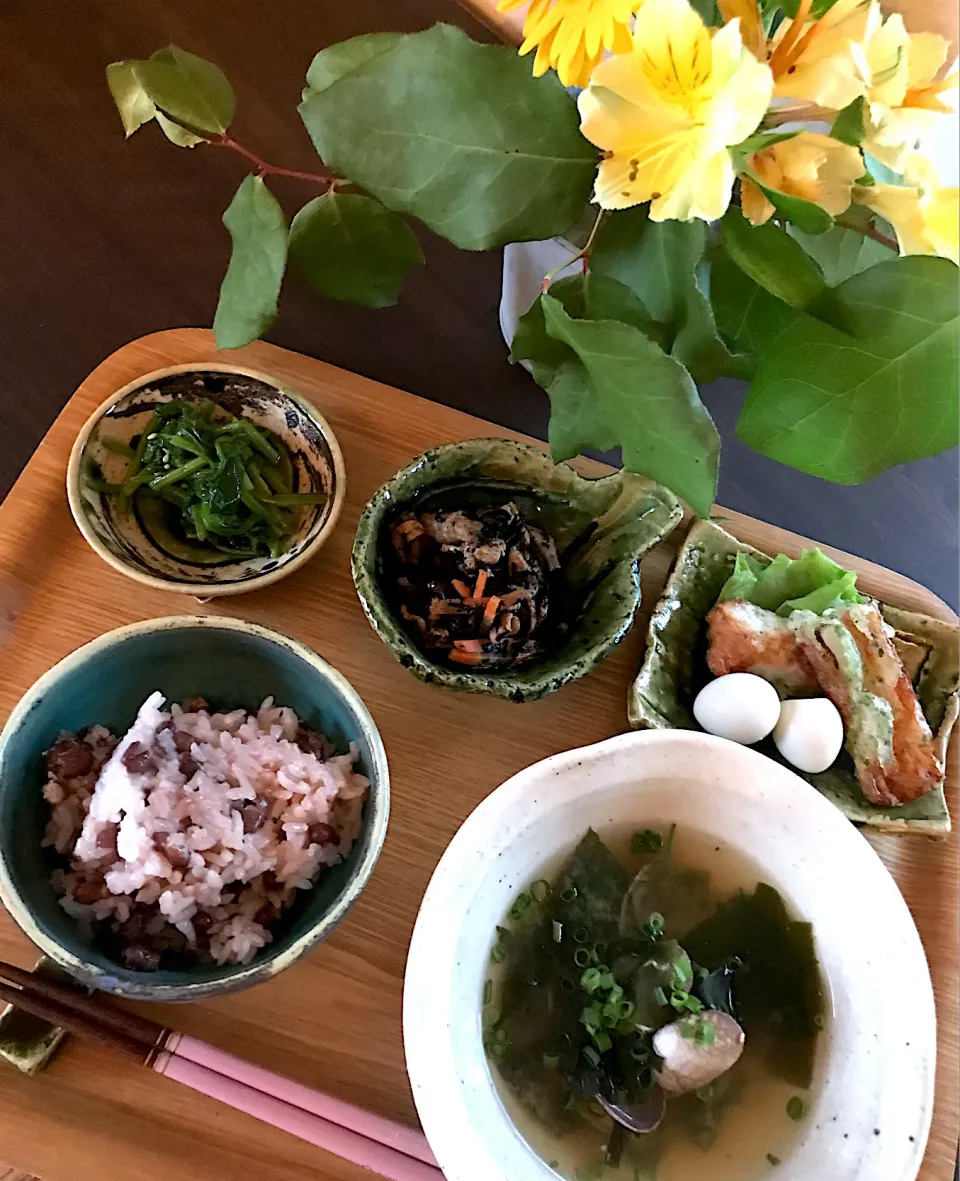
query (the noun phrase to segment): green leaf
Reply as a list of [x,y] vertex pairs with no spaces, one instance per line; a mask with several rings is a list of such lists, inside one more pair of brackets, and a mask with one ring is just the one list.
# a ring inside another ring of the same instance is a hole
[[825,233],[834,223],[834,219],[821,207],[812,202],[787,194],[763,184],[754,172],[745,167],[744,172],[764,194],[782,217],[806,232],[812,234]]
[[865,96],[859,96],[845,108],[837,114],[831,128],[830,135],[841,142],[858,148],[867,132],[867,102]]
[[620,444],[620,437],[616,429],[599,417],[596,410],[596,399],[586,367],[570,349],[572,359],[555,368],[534,366],[534,377],[548,394],[552,409],[548,430],[548,440],[554,462],[559,463],[576,456],[586,449],[612,450]]
[[938,453],[958,443],[957,368],[957,268],[947,260],[916,255],[881,263],[845,281],[831,294],[844,305],[852,335],[805,315],[799,316],[775,349],[764,358],[748,395],[737,429],[741,438],[760,452],[808,473],[845,484],[864,482],[894,465]]
[[[633,325],[660,344],[664,344],[662,326],[653,323],[637,295],[622,283],[591,271],[556,281],[550,286],[549,294],[560,303],[569,315],[576,319],[601,320],[615,320]],[[555,340],[547,333],[542,304],[539,297],[518,321],[511,347],[510,361],[526,360],[556,369],[576,356],[568,346]]]
[[378,32],[358,36],[331,46],[317,53],[308,69],[306,77],[307,88],[302,97],[307,98],[309,91],[322,91],[359,66],[394,47],[403,38],[402,34],[391,32]]
[[[818,18],[830,10],[838,0],[814,0],[811,10],[810,16],[814,18]],[[791,19],[795,18],[798,10],[799,0],[778,0],[778,7],[782,9],[785,15]]]
[[164,134],[169,141],[180,147],[192,148],[198,144],[208,142],[204,137],[197,135],[170,119],[161,111],[156,111],[156,119]]
[[710,302],[698,284],[698,270],[706,245],[706,228],[701,221],[650,221],[643,206],[609,215],[602,224],[590,256],[591,271],[618,280],[635,292],[654,320],[666,326],[668,331],[667,350],[688,369],[697,381],[706,383],[722,375],[743,375],[745,359],[730,354],[718,335]]
[[786,304],[758,285],[737,266],[721,248],[717,247],[711,254],[711,299],[718,329],[731,346],[756,358],[769,348],[797,313]]
[[731,150],[744,155],[749,155],[794,138],[801,133],[798,129],[784,132],[771,132],[761,133],[751,136],[734,146]]
[[220,69],[204,59],[171,45],[166,49],[156,52],[149,60],[132,63],[136,79],[154,104],[175,121],[208,133],[221,133],[226,131],[233,119],[235,111],[235,99],[231,85]]
[[773,295],[794,307],[804,308],[823,293],[826,285],[819,266],[784,229],[772,222],[759,226],[750,225],[737,206],[730,206],[721,223],[721,244],[728,256],[753,280]]
[[515,241],[547,238],[569,229],[581,215],[589,197],[598,154],[580,134],[576,104],[552,73],[536,80],[512,48],[476,44],[460,30],[440,24],[424,32],[402,36],[393,47],[358,66],[319,92],[311,92],[298,108],[315,146],[327,165],[363,187],[394,211],[410,213],[463,249],[487,249]]
[[880,262],[892,260],[895,256],[889,248],[855,230],[836,225],[823,235],[810,236],[790,226],[789,233],[818,264],[828,285],[832,287]]
[[708,515],[715,496],[720,438],[688,372],[637,328],[617,321],[572,320],[558,300],[544,294],[541,298],[548,335],[572,348],[584,365],[594,395],[586,406],[580,399],[571,407],[565,398],[571,390],[551,387],[552,413],[561,417],[575,416],[584,434],[593,421],[589,438],[582,439],[581,447],[608,446],[613,437],[621,443],[624,467],[664,484],[687,502],[699,515]]
[[134,67],[139,63],[131,61],[118,61],[108,65],[106,69],[107,84],[119,112],[127,138],[133,134],[139,127],[153,119],[157,113],[153,102],[137,78]]
[[290,259],[310,285],[323,295],[376,308],[395,305],[401,284],[410,269],[424,261],[416,236],[403,221],[373,197],[330,191],[323,196],[313,199],[298,212],[291,223],[289,246]]
[[719,27],[723,23],[716,0],[690,0],[691,6],[701,17],[704,23],[709,27]]
[[277,316],[277,302],[287,257],[287,225],[282,209],[261,178],[250,175],[244,178],[222,219],[233,240],[232,257],[221,288],[214,324],[217,347],[224,349],[240,347],[259,337],[271,327]]

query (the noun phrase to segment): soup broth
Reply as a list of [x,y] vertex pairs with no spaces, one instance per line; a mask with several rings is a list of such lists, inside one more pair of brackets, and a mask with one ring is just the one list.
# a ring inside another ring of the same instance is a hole
[[[514,899],[494,941],[489,978],[484,987],[484,1040],[499,1094],[510,1117],[527,1142],[561,1177],[584,1181],[754,1181],[771,1176],[802,1134],[823,1008],[821,982],[809,925],[795,921],[750,861],[698,833],[662,826],[641,831],[617,829],[587,834],[572,857],[560,858]],[[699,1022],[708,1010],[727,1008],[746,1033],[742,1055],[733,1067],[702,1088],[668,1097],[663,1122],[648,1135],[620,1131],[594,1095],[606,1087],[609,1102],[635,1103],[645,1080],[633,1059],[644,1055],[654,1086],[661,1060],[649,1050],[652,1030],[674,1021]],[[639,957],[688,953],[693,977],[689,987],[656,992],[651,1010],[644,998],[651,968],[629,971]],[[599,979],[625,1019],[589,1033],[600,1006],[589,987]],[[646,950],[641,931],[651,918],[663,928]]]

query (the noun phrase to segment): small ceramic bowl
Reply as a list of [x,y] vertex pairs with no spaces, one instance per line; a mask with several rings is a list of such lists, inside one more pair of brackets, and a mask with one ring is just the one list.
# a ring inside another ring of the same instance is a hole
[[[258,590],[283,578],[314,556],[334,529],[344,501],[346,485],[345,468],[338,443],[326,420],[305,398],[260,372],[219,363],[170,366],[133,380],[104,402],[88,419],[75,441],[68,465],[67,492],[72,515],[87,542],[111,567],[148,586],[189,594],[203,599]],[[233,413],[273,432],[286,446],[293,465],[294,491],[326,493],[325,504],[302,509],[293,543],[280,557],[234,558],[172,534],[161,519],[147,520],[139,510],[120,511],[116,499],[93,488],[91,478],[121,482],[130,461],[108,448],[107,439],[130,445],[148,422],[156,405],[176,399],[210,400]]]
[[[353,575],[358,594],[370,623],[400,662],[422,680],[456,689],[499,696],[519,702],[540,698],[590,671],[606,657],[630,629],[641,598],[639,566],[643,554],[676,527],[683,513],[679,502],[667,489],[624,471],[598,480],[583,478],[566,464],[555,464],[535,446],[490,437],[439,446],[419,456],[383,485],[368,502],[358,525],[352,559]],[[401,621],[385,586],[383,558],[390,548],[389,527],[398,514],[413,506],[456,507],[476,496],[488,502],[535,500],[540,522],[554,537],[563,562],[565,550],[576,542],[576,556],[565,568],[570,584],[585,591],[582,611],[557,649],[528,664],[502,671],[472,670],[435,661],[423,650]],[[594,521],[595,526],[586,543],[581,539]]]
[[[700,868],[712,871],[711,857],[742,856],[758,877],[778,889],[795,915],[811,923],[827,1004],[825,1027],[819,1034],[811,1098],[794,1144],[772,1171],[760,1151],[752,1177],[775,1176],[780,1181],[913,1181],[923,1158],[933,1108],[936,1044],[934,998],[927,963],[915,925],[895,882],[869,844],[817,790],[790,771],[748,748],[708,735],[682,731],[651,731],[628,734],[544,760],[506,781],[477,807],[448,846],[425,893],[413,934],[405,973],[403,1019],[406,1060],[419,1117],[447,1181],[558,1181],[558,1175],[526,1142],[506,1112],[482,1046],[481,1014],[494,932],[518,892],[539,876],[550,876],[590,826],[600,832],[677,824],[680,833],[694,833],[705,852]],[[688,1175],[712,1176],[709,1154]]]
[[[239,990],[270,978],[305,954],[342,920],[370,878],[385,837],[389,810],[389,778],[385,753],[376,726],[358,695],[342,675],[308,648],[269,629],[232,618],[183,616],[148,621],[112,631],[73,652],[41,677],[16,706],[0,736],[0,899],[27,936],[50,958],[86,985],[123,996],[162,1001],[190,1001]],[[199,694],[218,707],[256,708],[267,695],[293,708],[306,724],[324,733],[342,752],[352,740],[359,748],[358,768],[370,781],[361,834],[347,859],[322,873],[313,889],[300,891],[294,904],[274,928],[274,937],[248,965],[201,963],[183,969],[133,972],[107,956],[61,907],[51,885],[51,873],[64,862],[50,848],[40,848],[50,809],[40,793],[46,778],[42,756],[62,731],[74,732],[97,722],[123,733],[148,695],[157,689],[173,702]]]

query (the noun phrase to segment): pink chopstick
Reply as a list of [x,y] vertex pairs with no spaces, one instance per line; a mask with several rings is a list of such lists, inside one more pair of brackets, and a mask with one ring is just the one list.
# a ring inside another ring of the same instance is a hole
[[442,1181],[442,1174],[438,1168],[306,1110],[175,1053],[161,1051],[152,1068],[165,1076],[353,1163],[392,1181]]
[[[437,1170],[438,1166],[422,1132],[366,1111],[251,1063],[183,1033],[172,1032],[163,1048],[169,1053],[209,1069],[258,1091],[425,1163]],[[168,1075],[170,1070],[160,1070]]]

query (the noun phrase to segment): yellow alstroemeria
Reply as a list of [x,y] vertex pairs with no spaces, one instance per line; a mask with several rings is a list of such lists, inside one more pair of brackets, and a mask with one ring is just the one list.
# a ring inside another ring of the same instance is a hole
[[960,187],[938,188],[932,164],[916,155],[907,164],[907,177],[912,183],[905,186],[878,184],[871,186],[858,186],[855,190],[855,199],[882,216],[891,224],[896,234],[900,251],[902,255],[916,254],[937,255],[947,258],[960,265]]
[[757,0],[717,0],[718,8],[724,23],[729,23],[735,19],[739,19],[743,44],[761,61],[767,61],[767,39],[763,24],[762,15]]
[[770,44],[769,65],[775,80],[776,97],[799,99],[832,110],[840,110],[865,93],[869,78],[863,45],[881,25],[881,14],[876,0],[839,0],[820,18],[809,20],[813,0],[800,0],[796,18],[782,21]]
[[606,153],[598,171],[594,200],[605,209],[619,209],[650,201],[652,220],[719,219],[728,207],[735,173],[728,149],[754,132],[769,105],[772,88],[771,72],[744,47],[736,19],[719,30],[708,30],[686,0],[646,0],[635,21],[632,52],[601,62],[579,99],[582,133]]
[[[820,133],[804,132],[794,138],[773,145],[750,156],[747,162],[750,169],[765,186],[817,204],[835,217],[850,206],[853,185],[864,173],[863,161],[858,150]],[[763,224],[774,214],[774,207],[760,187],[745,176],[741,181],[741,206],[744,214],[753,225]]]
[[957,86],[957,75],[937,80],[950,47],[945,39],[933,33],[908,34],[900,14],[891,15],[866,43],[865,50],[871,81],[867,91],[869,124],[863,148],[896,172],[902,172],[907,161],[937,124],[939,116],[952,110],[940,96]]
[[[629,52],[631,46],[629,22],[644,0],[533,0],[523,24],[524,40],[518,52],[523,55],[536,49],[533,72],[538,77],[553,67],[564,86],[585,86],[593,70],[609,50],[614,54]],[[500,0],[498,10],[507,11],[521,6],[527,0]]]

